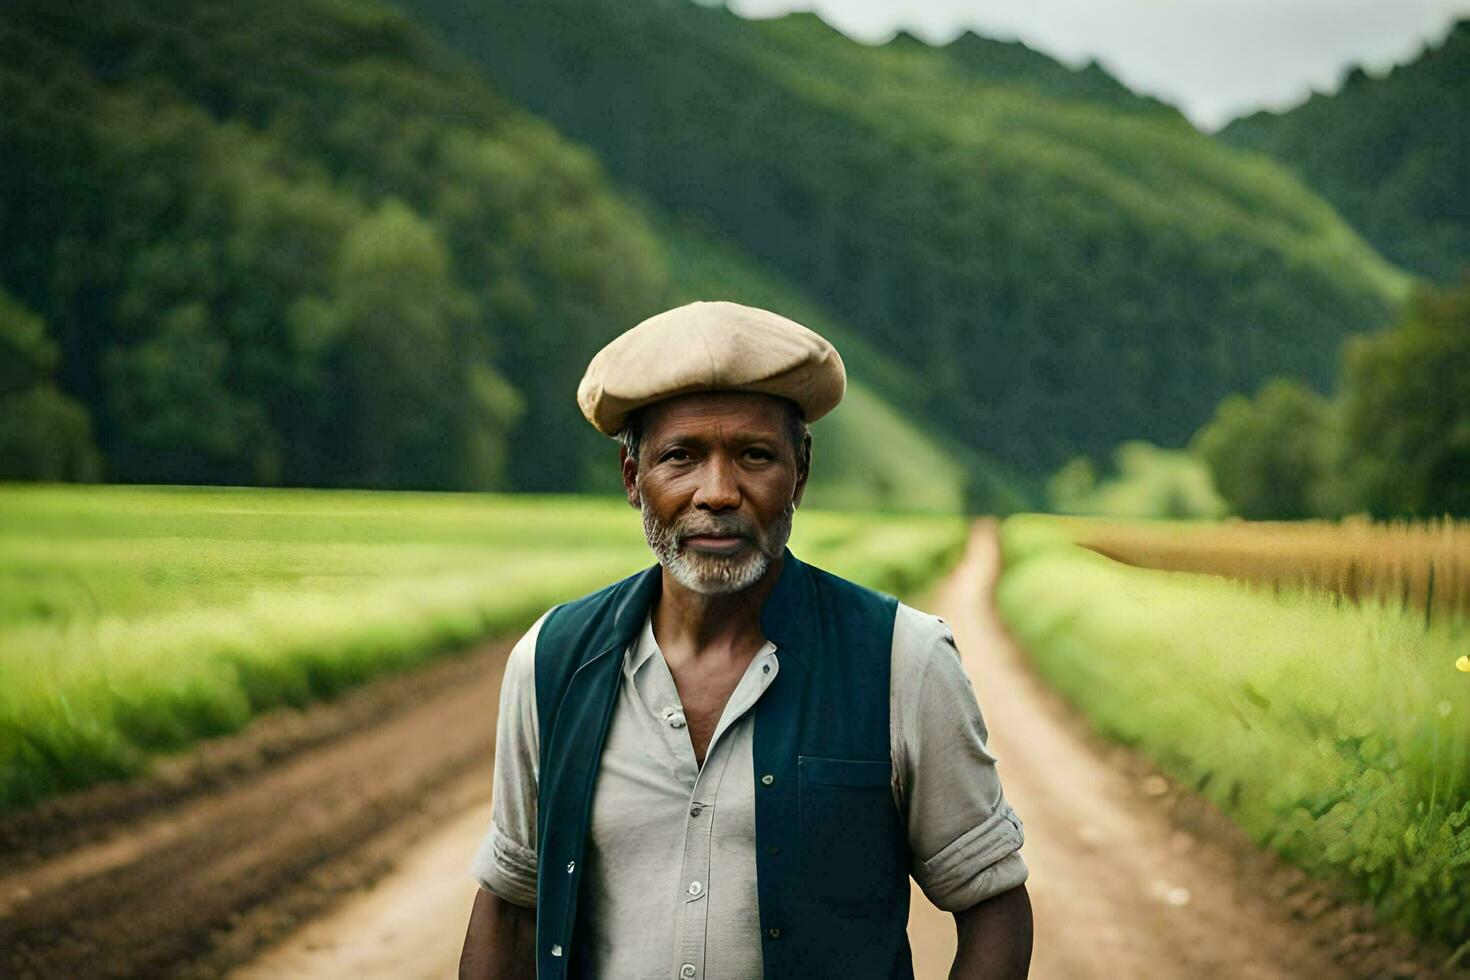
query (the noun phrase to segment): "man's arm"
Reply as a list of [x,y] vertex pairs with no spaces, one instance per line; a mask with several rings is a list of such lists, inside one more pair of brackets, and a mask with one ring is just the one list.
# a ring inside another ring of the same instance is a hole
[[1024,839],[1023,824],[1005,798],[976,694],[961,662],[951,629],[941,620],[900,603],[895,623],[891,691],[892,745],[899,805],[906,818],[913,876],[933,905],[955,915],[959,944],[950,977],[1001,980],[1027,976],[1032,945],[1032,923],[1029,898],[1023,885],[1029,873],[1020,852]]
[[1031,905],[1025,885],[1021,884],[983,900],[967,910],[955,913],[958,941],[958,949],[949,975],[952,980],[1022,980],[1028,975],[1033,943],[1033,925]]
[[534,907],[515,905],[481,886],[475,898],[465,938],[459,969],[460,980],[480,980],[484,978],[506,978],[510,980],[534,980],[536,973],[536,911]]
[[535,977],[536,965],[537,842],[536,838],[539,743],[534,674],[535,646],[544,614],[512,649],[507,660],[500,693],[496,733],[491,822],[469,867],[479,886],[465,936],[460,965],[460,978]]

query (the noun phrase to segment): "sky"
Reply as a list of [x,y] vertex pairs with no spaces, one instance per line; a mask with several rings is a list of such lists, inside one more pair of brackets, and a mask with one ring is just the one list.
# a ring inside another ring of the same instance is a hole
[[1130,88],[1175,104],[1201,129],[1213,130],[1233,118],[1262,108],[1283,109],[1299,103],[1315,91],[1333,91],[1349,68],[1359,64],[1375,75],[1412,58],[1428,43],[1438,44],[1456,18],[1470,16],[1470,0],[727,0],[727,5],[742,16],[764,18],[796,10],[813,10],[832,26],[860,42],[883,43],[900,27],[933,43],[944,43],[966,29],[994,38],[1017,39],[1074,67],[1094,59]]

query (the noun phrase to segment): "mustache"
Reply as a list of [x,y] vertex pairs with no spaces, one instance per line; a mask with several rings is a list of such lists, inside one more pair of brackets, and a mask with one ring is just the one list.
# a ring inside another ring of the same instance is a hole
[[721,516],[709,515],[677,522],[672,529],[680,542],[689,537],[706,535],[715,536],[732,536],[754,541],[754,529],[743,519],[733,515]]

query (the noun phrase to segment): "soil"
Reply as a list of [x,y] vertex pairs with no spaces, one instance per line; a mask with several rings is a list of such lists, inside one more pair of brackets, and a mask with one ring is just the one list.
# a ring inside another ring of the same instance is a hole
[[[440,977],[452,976],[475,887],[465,868],[487,822],[497,691],[508,643],[501,641],[410,675],[383,680],[331,704],[261,717],[245,731],[160,766],[152,777],[70,796],[0,821],[0,974],[44,977],[141,976]],[[988,600],[999,564],[995,521],[978,522],[964,561],[921,606],[942,615],[953,628],[986,718],[1007,796],[1024,823],[1036,937],[1031,976],[1081,978],[1439,977],[1450,951],[1419,945],[1376,923],[1368,909],[1262,854],[1207,802],[1163,777],[1144,758],[1096,738],[1071,708],[1038,681],[1000,627]],[[944,977],[954,950],[954,922],[916,893],[910,931],[918,977]]]
[[501,641],[412,675],[391,678],[305,712],[277,712],[138,783],[101,787],[10,818],[0,828],[0,974],[23,977],[213,976],[250,958],[344,896],[386,873],[414,841],[488,799],[499,679],[510,644]]

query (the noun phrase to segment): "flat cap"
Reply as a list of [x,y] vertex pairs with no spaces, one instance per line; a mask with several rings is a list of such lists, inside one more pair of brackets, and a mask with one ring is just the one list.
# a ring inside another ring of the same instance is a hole
[[786,397],[801,407],[808,422],[821,418],[841,401],[846,388],[845,367],[835,348],[816,332],[771,311],[726,301],[698,301],[651,316],[612,340],[592,358],[578,387],[577,400],[584,415],[601,433],[611,436],[620,432],[630,411],[672,396],[703,390],[731,390],[759,392]]

